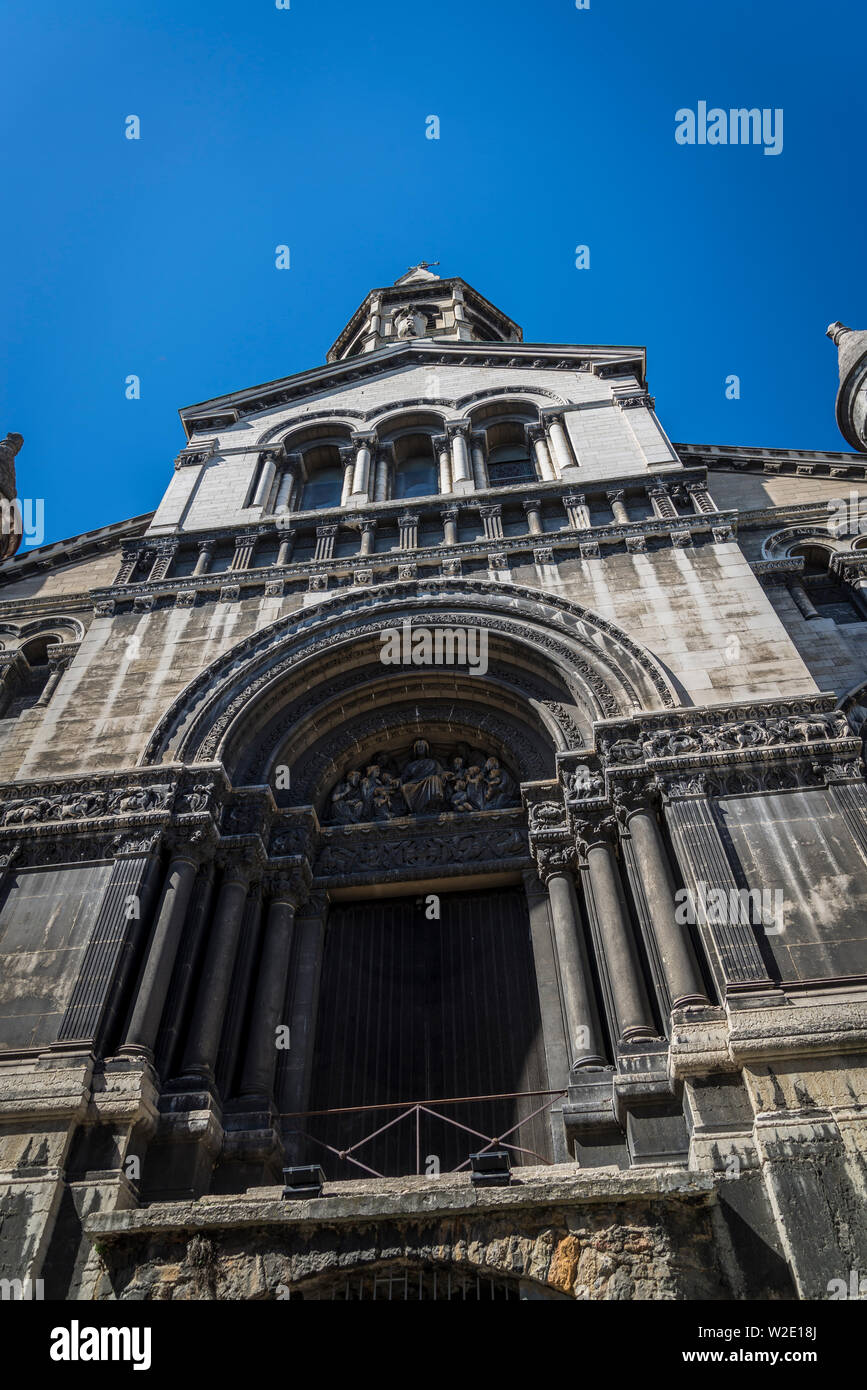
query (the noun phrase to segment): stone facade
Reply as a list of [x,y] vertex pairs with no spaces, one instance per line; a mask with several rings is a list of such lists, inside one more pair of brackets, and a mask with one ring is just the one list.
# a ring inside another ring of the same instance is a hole
[[[366,298],[319,368],[182,410],[187,439],[156,512],[0,563],[0,1275],[44,1280],[49,1298],[365,1298],[378,1280],[396,1297],[476,1296],[580,1299],[819,1298],[867,1262],[864,1191],[867,1036],[867,807],[862,738],[867,719],[867,566],[859,504],[867,502],[867,455],[671,444],[655,412],[641,348],[524,343],[520,328],[460,279],[441,280],[422,265]],[[468,1153],[500,1143],[511,1153],[512,1183],[481,1189],[467,1176]],[[322,1196],[281,1200],[281,1168],[323,1162]],[[399,1114],[416,1129],[415,1146],[366,1137]],[[441,1171],[432,1127],[447,1120],[457,1161]],[[403,1018],[386,1008],[389,992],[427,1004]],[[847,356],[844,410],[857,397]]]

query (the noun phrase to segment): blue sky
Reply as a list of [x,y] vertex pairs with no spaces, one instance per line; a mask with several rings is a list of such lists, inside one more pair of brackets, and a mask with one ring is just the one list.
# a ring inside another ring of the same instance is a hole
[[[527,341],[647,344],[650,382],[662,422],[675,441],[843,449],[833,416],[837,360],[823,329],[833,318],[866,328],[864,151],[867,6],[854,0],[661,0],[592,0],[584,11],[571,0],[448,0],[426,5],[386,0],[295,0],[283,11],[270,0],[111,1],[6,0],[0,22],[3,215],[0,226],[3,279],[0,427],[26,436],[18,464],[20,494],[45,499],[47,541],[153,509],[183,441],[178,407],[317,365],[369,287],[390,283],[418,259],[440,260],[439,274],[460,274],[522,325]],[[784,109],[784,146],[778,157],[751,146],[678,146],[674,112],[699,103]],[[291,270],[274,268],[278,244],[291,247]],[[575,269],[577,244],[590,246],[590,270]],[[728,374],[741,378],[741,399],[724,397]],[[125,118],[141,120],[141,140],[125,139]],[[141,379],[141,399],[124,398],[129,374]],[[440,140],[424,138],[430,114],[440,118]]]

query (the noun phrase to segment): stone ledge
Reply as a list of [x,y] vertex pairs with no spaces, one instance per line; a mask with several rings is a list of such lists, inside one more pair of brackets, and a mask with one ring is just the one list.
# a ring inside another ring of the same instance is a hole
[[293,1226],[315,1223],[337,1224],[379,1219],[459,1215],[463,1213],[505,1211],[531,1208],[593,1204],[672,1201],[711,1203],[716,1199],[713,1176],[665,1168],[645,1168],[633,1174],[614,1168],[579,1171],[572,1164],[519,1170],[525,1176],[509,1187],[473,1190],[468,1173],[440,1179],[415,1176],[325,1184],[323,1197],[303,1202],[282,1201],[274,1188],[251,1189],[242,1197],[209,1196],[193,1201],[160,1203],[130,1211],[93,1213],[84,1221],[87,1235],[104,1243],[137,1235],[264,1226]]

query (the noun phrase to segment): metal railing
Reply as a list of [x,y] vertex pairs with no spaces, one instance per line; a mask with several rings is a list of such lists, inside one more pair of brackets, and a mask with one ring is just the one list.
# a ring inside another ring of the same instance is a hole
[[[402,1176],[407,1174],[384,1174],[354,1156],[357,1152],[405,1121],[415,1119],[415,1174],[422,1175],[421,1147],[422,1116],[430,1117],[474,1137],[482,1142],[471,1149],[463,1161],[447,1171],[457,1173],[468,1167],[471,1153],[483,1152],[492,1148],[503,1148],[536,1160],[541,1164],[550,1165],[553,1161],[533,1149],[506,1141],[568,1093],[565,1089],[488,1094],[479,1096],[382,1103],[368,1106],[343,1107],[297,1112],[286,1112],[281,1115],[282,1120],[299,1121],[319,1117],[332,1119],[367,1113],[400,1110],[399,1114],[373,1130],[343,1147],[337,1147],[316,1136],[306,1127],[293,1128],[293,1133],[304,1137],[340,1160],[351,1164],[373,1177]],[[538,1098],[547,1097],[542,1103],[498,1135],[491,1136],[450,1116],[439,1113],[434,1107],[451,1107],[463,1105],[478,1105],[490,1102]]]

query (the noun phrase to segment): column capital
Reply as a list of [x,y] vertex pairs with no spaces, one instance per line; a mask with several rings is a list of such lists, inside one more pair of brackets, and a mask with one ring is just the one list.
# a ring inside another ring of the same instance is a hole
[[367,431],[361,431],[357,432],[353,432],[351,436],[352,444],[355,449],[365,448],[372,449],[376,446],[377,440],[377,436],[375,432]]
[[576,836],[578,852],[582,860],[586,860],[589,851],[598,846],[605,846],[612,849],[616,848],[618,841],[618,823],[616,815],[609,805],[594,813],[585,813],[573,819],[573,828]]
[[469,437],[472,428],[469,421],[455,421],[453,422],[446,422],[445,428],[447,437],[451,438],[456,435]]
[[338,523],[329,523],[316,526],[316,533],[317,537],[326,538],[336,536],[338,529]]
[[312,874],[309,864],[305,863],[289,870],[283,868],[269,873],[264,880],[264,892],[270,903],[286,903],[296,910],[309,896],[312,883]]
[[453,521],[457,520],[461,507],[455,504],[451,504],[440,509],[440,515],[442,520],[447,521]]

